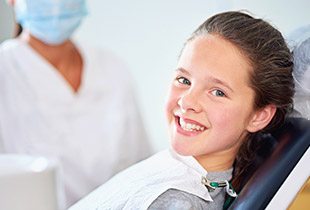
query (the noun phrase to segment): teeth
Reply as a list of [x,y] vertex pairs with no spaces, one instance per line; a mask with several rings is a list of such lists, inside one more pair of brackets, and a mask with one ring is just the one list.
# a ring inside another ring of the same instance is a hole
[[183,129],[187,131],[191,131],[195,130],[197,131],[201,131],[205,130],[205,127],[201,127],[201,126],[195,124],[187,123],[186,123],[181,117],[179,121],[182,128]]

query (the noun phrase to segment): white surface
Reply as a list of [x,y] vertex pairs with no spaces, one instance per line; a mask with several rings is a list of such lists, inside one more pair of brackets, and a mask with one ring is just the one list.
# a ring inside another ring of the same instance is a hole
[[48,165],[48,160],[42,157],[35,158],[28,156],[24,156],[20,158],[17,158],[16,155],[6,155],[4,154],[0,156],[0,167],[1,165],[0,177],[2,177],[14,175],[21,173],[41,172],[47,169],[52,167]]
[[306,152],[300,160],[282,185],[268,205],[266,209],[267,210],[278,210],[287,209],[299,191],[306,181],[310,175],[310,169],[309,165],[310,159],[310,149],[308,148]]
[[58,186],[56,175],[56,164],[48,161],[42,157],[35,157],[23,155],[11,154],[2,154],[0,157],[0,209],[7,210],[52,210],[61,209],[60,199],[57,198]]

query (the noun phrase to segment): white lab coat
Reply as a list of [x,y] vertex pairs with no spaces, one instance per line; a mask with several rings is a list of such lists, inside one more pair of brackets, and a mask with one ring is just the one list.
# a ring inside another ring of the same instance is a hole
[[59,73],[27,44],[17,39],[5,41],[0,47],[0,144],[4,153],[24,153],[34,155],[41,155],[58,160],[60,164],[60,170],[63,174],[63,178],[65,186],[67,205],[70,205],[108,179],[117,172],[138,161],[150,155],[150,148],[145,136],[145,132],[136,105],[131,84],[132,80],[124,65],[114,56],[110,53],[97,50],[83,46],[78,46],[83,58],[84,65],[81,85],[79,90],[76,94]]
[[207,189],[201,182],[202,178],[207,175],[207,171],[191,156],[181,156],[179,155],[171,149],[162,151],[143,161],[125,170],[117,175],[71,207],[68,210],[105,210],[109,209],[114,210],[130,210],[134,209],[139,210],[146,210],[157,197],[169,189],[177,189],[197,196],[207,201],[213,201]]

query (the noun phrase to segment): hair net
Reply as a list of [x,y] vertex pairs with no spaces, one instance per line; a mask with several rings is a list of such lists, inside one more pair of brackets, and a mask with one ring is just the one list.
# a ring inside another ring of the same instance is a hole
[[294,30],[290,33],[288,35],[287,39],[286,39],[288,43],[290,48],[293,49],[298,45],[310,37],[310,24],[298,28]]
[[294,57],[294,67],[293,74],[295,82],[295,88],[296,92],[294,98],[294,102],[295,110],[299,112],[303,118],[304,117],[310,120],[310,37],[309,37],[298,45],[297,45],[293,51]]

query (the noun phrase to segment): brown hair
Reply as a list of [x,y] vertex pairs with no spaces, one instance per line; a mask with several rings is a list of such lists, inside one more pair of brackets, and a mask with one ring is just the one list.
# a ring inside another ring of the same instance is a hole
[[15,24],[14,38],[18,37],[22,32],[23,30],[22,26],[18,23]]
[[[292,54],[287,46],[283,37],[280,32],[264,20],[255,18],[242,12],[224,12],[211,17],[202,24],[198,28],[189,39],[189,41],[199,36],[210,34],[218,35],[234,44],[248,59],[253,69],[250,75],[250,86],[255,92],[254,109],[259,109],[271,104],[275,105],[277,108],[275,115],[269,124],[261,132],[268,132],[280,126],[283,122],[286,116],[287,112],[291,111],[293,102],[294,88],[294,83],[292,75],[293,63]],[[240,180],[250,164],[258,144],[255,137],[257,133],[249,133],[246,140],[240,148],[234,164],[233,180],[233,184],[236,189],[240,191],[241,185]]]

